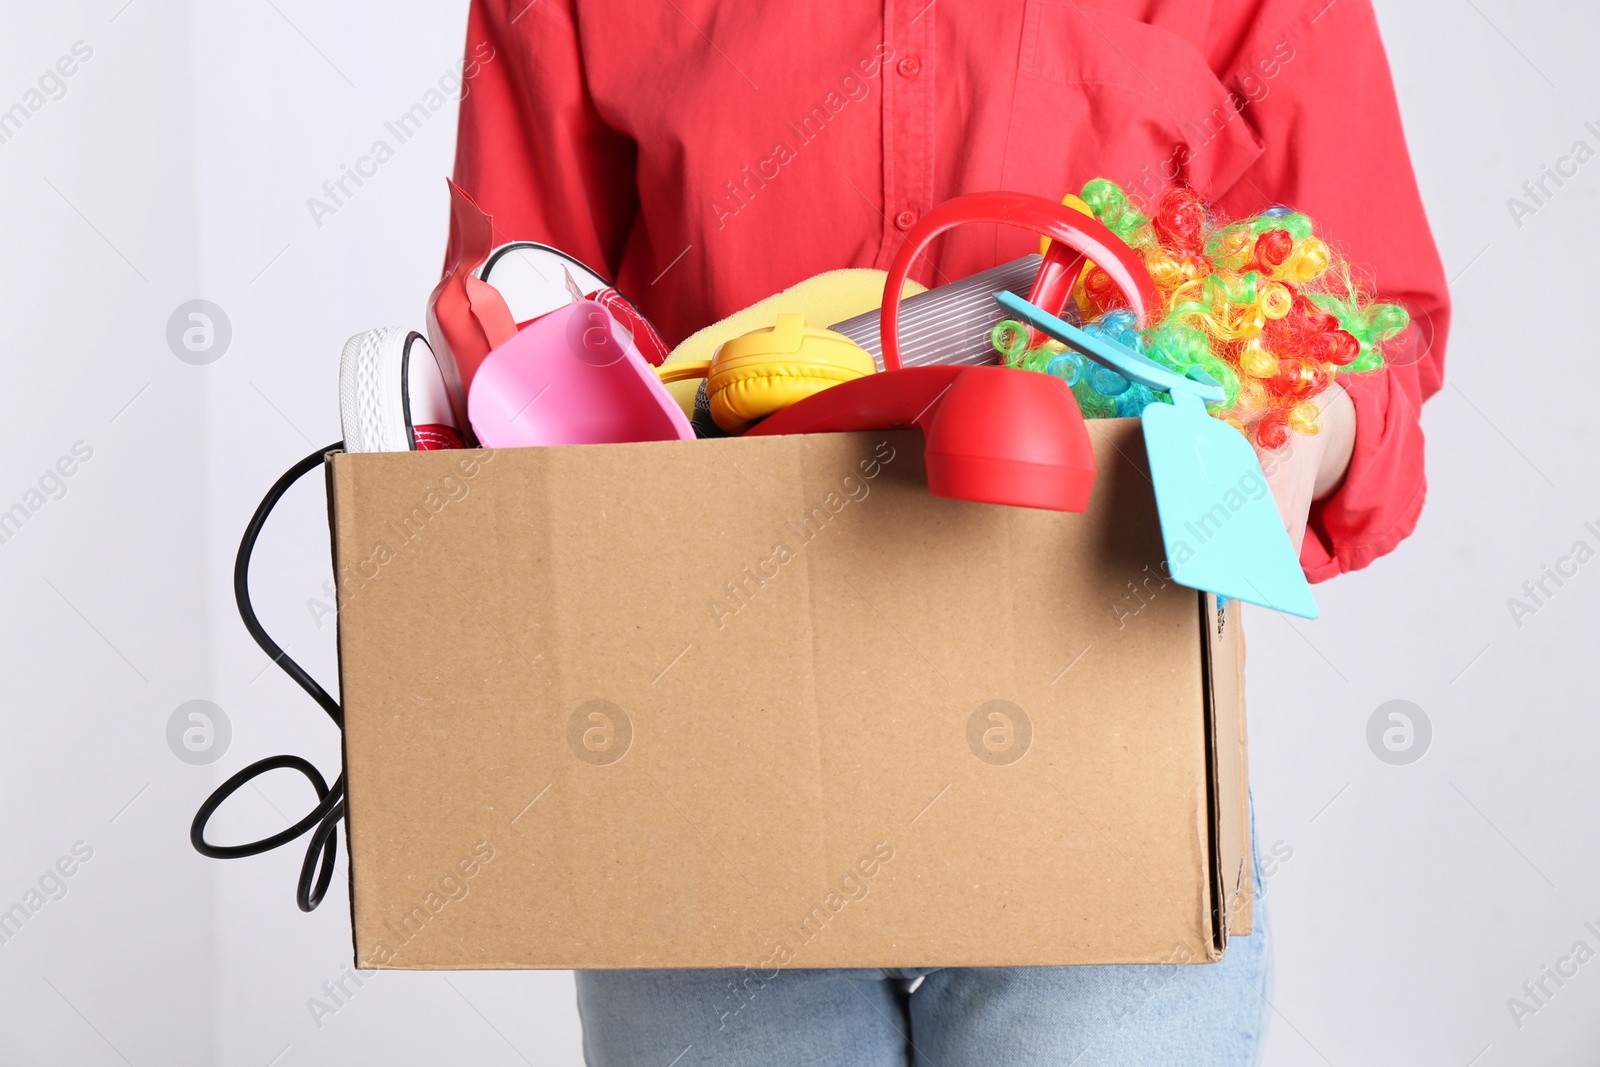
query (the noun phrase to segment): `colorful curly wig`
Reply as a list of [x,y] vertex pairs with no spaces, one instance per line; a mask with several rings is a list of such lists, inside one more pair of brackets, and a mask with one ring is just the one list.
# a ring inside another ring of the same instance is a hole
[[[1110,277],[1096,265],[1087,266],[1073,295],[1087,331],[1126,345],[1179,372],[1200,366],[1224,387],[1225,400],[1210,410],[1266,449],[1285,445],[1290,431],[1307,435],[1318,433],[1317,406],[1309,401],[1341,376],[1378,371],[1384,364],[1385,345],[1408,327],[1409,315],[1398,305],[1377,302],[1355,282],[1350,266],[1316,235],[1310,218],[1285,207],[1273,207],[1247,219],[1229,222],[1214,215],[1191,188],[1172,188],[1159,197],[1150,216],[1139,211],[1116,183],[1096,178],[1085,185],[1080,196],[1097,218],[1141,255],[1161,297],[1161,307],[1142,330]],[[1166,399],[1048,340],[1029,347],[1030,330],[1009,320],[996,328],[993,341],[1007,365],[1059,375],[1071,385],[1087,418],[1136,415],[1146,404]]]

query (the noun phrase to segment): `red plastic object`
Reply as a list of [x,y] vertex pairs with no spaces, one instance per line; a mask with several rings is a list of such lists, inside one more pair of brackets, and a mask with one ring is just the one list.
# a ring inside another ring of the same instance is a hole
[[[1071,298],[1073,290],[1088,259],[1084,254],[1060,242],[1052,242],[1045,253],[1038,273],[1027,298],[1030,303],[1059,318]],[[1032,339],[1035,343],[1046,335],[1033,331]]]
[[760,422],[744,436],[754,436],[917,427],[924,433],[928,488],[935,497],[1076,512],[1086,509],[1096,470],[1087,429],[1069,386],[1054,376],[988,366],[935,365],[890,371],[842,383],[802,400]]
[[917,256],[940,234],[967,223],[988,223],[1018,226],[1049,237],[1055,242],[1030,294],[1030,301],[1054,314],[1062,309],[1078,271],[1070,267],[1072,250],[1093,259],[1121,289],[1141,322],[1160,302],[1148,272],[1135,252],[1096,219],[1043,197],[1017,192],[996,191],[968,194],[951,199],[930,211],[912,228],[891,265],[886,282],[880,329],[885,370],[901,370],[898,323],[902,287]]
[[516,334],[518,328],[500,292],[471,274],[487,258],[493,246],[493,222],[462,188],[447,179],[452,201],[451,228],[457,255],[429,298],[426,316],[430,343],[439,362],[459,427],[469,426],[465,400],[473,377],[489,351]]
[[[1089,262],[1088,257],[1060,242],[1052,242],[1044,254],[1039,270],[1027,298],[1029,302],[1059,317],[1063,315],[1085,266]],[[1047,340],[1047,335],[1029,325],[1027,344],[1031,348]]]

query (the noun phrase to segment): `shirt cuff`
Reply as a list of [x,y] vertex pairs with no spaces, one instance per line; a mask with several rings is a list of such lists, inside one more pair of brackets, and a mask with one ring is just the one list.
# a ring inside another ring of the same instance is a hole
[[1415,368],[1389,368],[1342,383],[1355,404],[1356,439],[1346,479],[1332,495],[1312,505],[1299,559],[1309,581],[1317,582],[1361,568],[1394,549],[1416,526],[1426,494],[1423,433],[1420,424],[1420,400]]

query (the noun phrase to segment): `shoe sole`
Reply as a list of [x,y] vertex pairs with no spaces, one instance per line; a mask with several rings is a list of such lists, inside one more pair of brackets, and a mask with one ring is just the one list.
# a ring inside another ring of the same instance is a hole
[[340,416],[346,453],[411,451],[416,449],[408,391],[408,361],[413,342],[427,343],[420,333],[396,327],[386,327],[353,336],[345,343],[340,364]]

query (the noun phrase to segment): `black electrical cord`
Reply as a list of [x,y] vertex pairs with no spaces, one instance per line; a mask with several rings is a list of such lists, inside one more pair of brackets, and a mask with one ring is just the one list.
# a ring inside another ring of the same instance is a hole
[[[272,850],[312,831],[297,885],[296,900],[301,910],[309,913],[320,904],[331,882],[337,851],[337,830],[344,813],[345,785],[342,773],[330,788],[318,768],[299,756],[285,754],[259,760],[233,775],[209,796],[199,808],[189,830],[191,843],[198,852],[210,858],[227,859],[255,856]],[[285,768],[298,771],[309,780],[320,800],[299,822],[267,838],[236,845],[214,845],[203,837],[210,818],[232,794],[264,773]],[[342,731],[343,715],[339,703],[264,631],[251,604],[248,585],[249,563],[259,534],[273,508],[292,485],[309,472],[322,466],[327,453],[342,448],[342,441],[317,450],[296,463],[277,480],[259,504],[244,533],[235,562],[233,581],[237,607],[247,631],[268,656],[327,713]]]

